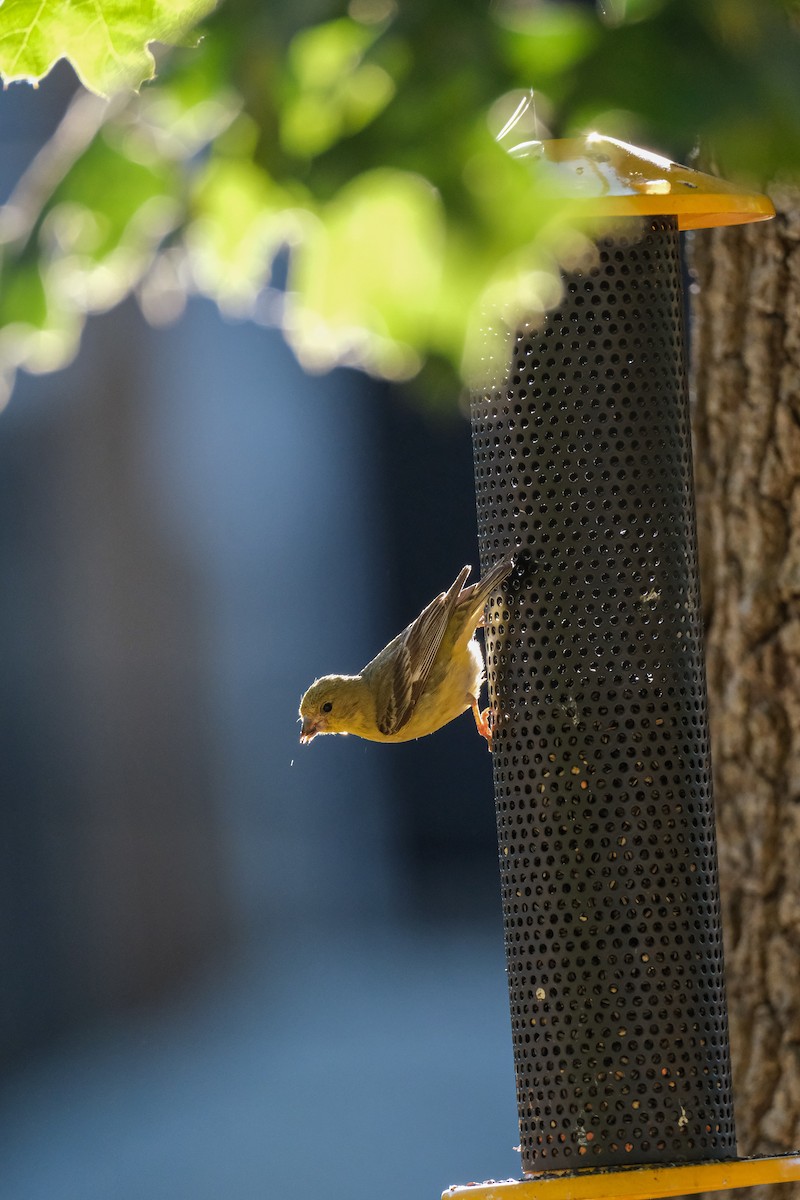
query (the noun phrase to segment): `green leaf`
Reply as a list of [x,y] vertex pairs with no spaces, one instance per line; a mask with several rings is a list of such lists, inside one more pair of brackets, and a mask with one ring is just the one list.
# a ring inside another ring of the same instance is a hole
[[597,39],[597,24],[592,15],[585,7],[568,3],[564,4],[540,3],[530,10],[524,9],[503,22],[511,30],[507,42],[507,51],[511,60],[517,64],[521,72],[525,72],[533,87],[540,88],[564,73],[573,70]]
[[196,182],[192,200],[192,218],[185,232],[185,242],[195,286],[204,294],[213,297],[223,311],[235,315],[250,315],[260,292],[268,283],[275,254],[283,244],[296,238],[296,215],[291,206],[291,198],[247,158],[218,156],[212,158]]
[[378,63],[364,61],[364,55],[378,35],[379,30],[367,28],[350,19],[344,18],[299,32],[290,44],[288,57],[289,87],[281,118],[281,142],[288,152],[301,158],[314,156],[326,150],[342,137],[352,134],[365,127],[383,110],[395,93],[395,83],[386,69]]
[[325,370],[341,361],[393,379],[409,378],[420,368],[419,350],[429,341],[436,312],[444,249],[443,215],[439,196],[423,177],[387,169],[379,169],[360,175],[321,210],[319,218],[308,223],[304,238],[293,252],[286,333],[299,358],[311,370]]
[[76,353],[85,319],[82,313],[63,307],[48,294],[47,285],[35,257],[31,255],[19,262],[4,268],[0,277],[0,409],[6,403],[11,390],[16,370],[22,368],[33,373],[46,373],[64,367]]
[[137,5],[123,0],[5,0],[0,5],[0,78],[5,84],[21,80],[37,84],[60,59],[67,59],[86,88],[102,96],[135,88],[155,75],[154,58],[148,47],[154,41],[175,45],[182,40],[190,28],[213,9],[216,0],[141,0]]
[[0,291],[0,328],[15,324],[35,329],[42,328],[45,324],[47,312],[47,300],[38,265],[34,258],[30,257],[12,272],[4,271]]
[[154,168],[126,157],[102,135],[96,139],[57,190],[40,226],[39,241],[42,271],[50,309],[62,308],[66,311],[104,311],[121,301],[139,282],[160,245],[178,223],[179,215],[172,191],[172,171],[169,163],[160,163]]

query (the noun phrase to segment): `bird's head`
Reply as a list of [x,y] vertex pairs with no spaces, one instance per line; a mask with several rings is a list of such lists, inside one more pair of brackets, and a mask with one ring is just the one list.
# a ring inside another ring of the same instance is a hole
[[359,725],[360,681],[359,677],[334,675],[317,679],[301,698],[299,713],[302,724],[300,736],[301,743],[307,744],[318,734],[344,734],[356,731]]

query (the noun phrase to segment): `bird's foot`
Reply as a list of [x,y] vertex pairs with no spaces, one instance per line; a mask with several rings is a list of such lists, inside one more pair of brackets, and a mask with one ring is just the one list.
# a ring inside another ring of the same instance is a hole
[[491,751],[492,746],[491,711],[489,707],[486,708],[481,712],[476,699],[473,699],[471,705],[477,729],[487,742],[488,747]]

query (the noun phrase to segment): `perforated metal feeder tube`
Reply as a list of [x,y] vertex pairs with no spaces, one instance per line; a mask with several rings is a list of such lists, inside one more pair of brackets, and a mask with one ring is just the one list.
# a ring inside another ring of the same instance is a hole
[[522,559],[486,629],[487,669],[494,728],[493,762],[507,961],[523,1170],[529,1172],[731,1159],[736,1156],[699,595],[679,233],[682,228],[764,219],[774,213],[768,200],[621,143],[594,135],[582,141],[543,143],[540,151],[564,181],[565,195],[581,196],[594,215],[620,217],[586,266],[564,275],[562,301],[545,319],[517,330],[509,376],[501,388],[473,396],[472,419],[479,538],[483,570],[514,546]]

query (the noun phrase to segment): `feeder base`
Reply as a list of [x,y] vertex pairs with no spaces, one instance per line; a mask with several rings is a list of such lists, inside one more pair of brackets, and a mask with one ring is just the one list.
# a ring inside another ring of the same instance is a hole
[[442,1200],[647,1200],[800,1180],[800,1150],[782,1155],[684,1164],[577,1170],[545,1173],[520,1180],[494,1181],[451,1186],[442,1195]]

